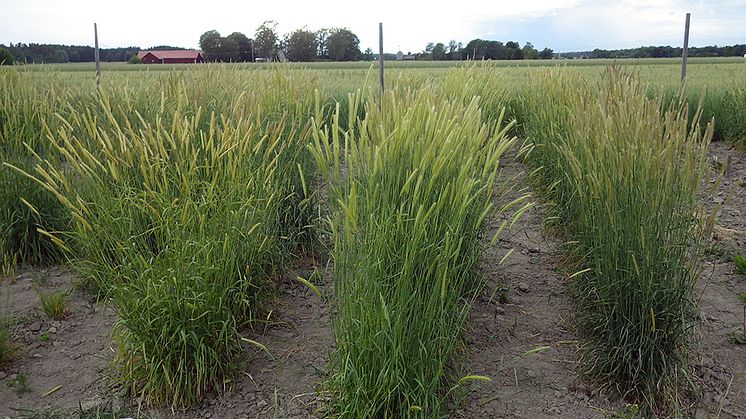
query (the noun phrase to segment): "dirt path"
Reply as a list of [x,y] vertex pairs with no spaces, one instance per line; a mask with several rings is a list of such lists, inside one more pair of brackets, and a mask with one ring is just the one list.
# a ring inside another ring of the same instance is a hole
[[[608,403],[595,398],[575,380],[574,372],[578,342],[570,323],[570,305],[563,276],[556,269],[559,265],[556,240],[543,233],[544,209],[538,204],[525,213],[509,232],[504,233],[495,245],[487,249],[483,257],[480,269],[488,282],[487,291],[475,302],[466,334],[466,373],[489,376],[492,381],[471,385],[473,390],[462,402],[458,417],[566,417],[585,418],[604,417],[604,411],[608,411]],[[503,177],[516,187],[503,201],[507,202],[530,191],[524,171],[525,167],[511,156],[503,159]],[[503,220],[497,219],[492,222],[489,238],[493,235]],[[496,265],[511,248],[515,250],[502,266]]]
[[[556,238],[543,234],[544,210],[538,206],[531,210],[483,256],[481,270],[488,280],[487,292],[475,302],[467,332],[466,373],[489,376],[493,381],[476,383],[458,411],[460,417],[606,417],[624,412],[625,404],[602,395],[594,396],[590,390],[575,378],[577,339],[570,323],[570,305],[563,276],[554,268],[560,264]],[[746,255],[746,153],[734,151],[728,144],[718,142],[710,146],[710,160],[722,162],[731,154],[730,171],[713,197],[706,198],[705,204],[709,211],[722,204],[715,228],[715,237],[696,288],[701,312],[691,363],[698,391],[690,397],[689,413],[698,417],[746,418],[746,346],[733,343],[732,334],[743,326],[743,306],[736,297],[746,291],[746,278],[733,271],[732,254]],[[527,191],[523,165],[511,159],[504,159],[504,174],[517,187],[505,201],[515,198]],[[502,267],[496,265],[509,249],[515,250]],[[503,220],[493,221],[492,234]]]
[[746,276],[735,273],[732,257],[735,253],[746,257],[746,153],[735,151],[728,143],[716,142],[710,145],[710,159],[716,172],[717,166],[716,162],[724,162],[731,155],[730,170],[713,196],[704,198],[709,212],[722,205],[717,219],[710,251],[703,267],[703,272],[696,289],[700,297],[699,305],[701,311],[698,338],[692,360],[700,391],[696,405],[705,417],[738,418],[746,417],[746,345],[738,345],[732,341],[733,333],[743,327],[743,305],[737,296],[746,292]]

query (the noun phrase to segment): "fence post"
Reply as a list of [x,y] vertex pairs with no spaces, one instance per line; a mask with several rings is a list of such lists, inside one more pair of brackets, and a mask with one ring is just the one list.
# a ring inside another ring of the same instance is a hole
[[383,39],[383,35],[382,22],[379,22],[379,75],[381,92],[383,93],[384,87],[384,58]]
[[97,88],[99,87],[100,79],[100,62],[99,47],[97,31],[97,25],[98,24],[94,23],[94,29],[95,47],[95,51],[94,56],[95,54],[96,76],[96,84]]
[[686,70],[688,54],[689,33],[690,23],[690,13],[686,13],[684,40],[683,50],[682,57],[682,63],[681,82],[683,86],[686,78]]

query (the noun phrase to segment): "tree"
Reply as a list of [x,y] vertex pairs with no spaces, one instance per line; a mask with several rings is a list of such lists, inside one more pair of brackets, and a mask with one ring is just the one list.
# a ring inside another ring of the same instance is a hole
[[431,54],[434,48],[434,43],[431,42],[427,44],[425,50],[424,49],[425,54]]
[[[225,37],[235,42],[237,46],[237,50],[232,53],[231,57],[231,61],[239,62],[243,62],[252,61],[252,42],[247,36],[240,32],[235,32]],[[230,48],[222,48],[225,50],[230,50]]]
[[216,61],[220,59],[222,38],[219,32],[215,30],[209,30],[201,35],[199,42],[200,47],[204,54],[205,61]]
[[127,62],[130,64],[142,64],[142,61],[137,54],[133,54],[129,59]]
[[326,40],[326,47],[330,59],[334,61],[353,61],[358,60],[360,55],[359,42],[357,35],[345,28],[333,28],[330,32]]
[[256,29],[254,47],[255,57],[266,58],[264,59],[271,60],[276,55],[276,51],[278,47],[278,41],[279,39],[276,30],[277,22],[273,21],[266,21]]
[[446,52],[445,47],[443,43],[437,43],[432,49],[432,59],[437,61],[441,61],[446,60]]
[[450,60],[458,60],[460,59],[460,55],[458,54],[460,49],[459,45],[455,40],[451,40],[448,42],[447,51],[447,59]]
[[292,32],[286,39],[285,43],[289,61],[295,61],[306,62],[315,60],[318,52],[318,41],[315,33],[303,28]]
[[226,37],[221,39],[219,50],[218,59],[219,61],[228,62],[235,62],[240,61],[240,56],[239,45],[235,38],[230,37]]
[[553,55],[553,50],[547,47],[548,48],[545,48],[540,52],[539,57],[541,59],[552,59],[554,54]]
[[474,60],[480,60],[485,58],[485,47],[486,41],[479,39],[475,39],[470,41],[463,49],[463,55],[465,59]]
[[531,42],[526,42],[522,50],[524,59],[537,59],[540,53],[536,50]]
[[13,65],[15,61],[13,55],[6,48],[2,47],[0,47],[0,65]]
[[500,60],[509,59],[512,54],[508,52],[506,47],[501,42],[497,41],[486,41],[484,48],[484,54],[483,58],[487,59]]
[[367,48],[363,54],[362,53],[361,59],[364,61],[372,61],[374,56],[373,50],[371,48]]

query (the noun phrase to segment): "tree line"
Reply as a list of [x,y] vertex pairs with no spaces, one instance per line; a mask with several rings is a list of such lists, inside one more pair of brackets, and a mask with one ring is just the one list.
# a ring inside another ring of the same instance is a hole
[[537,50],[531,42],[526,42],[522,48],[518,42],[513,41],[509,41],[503,44],[501,41],[477,39],[473,39],[464,46],[462,43],[452,40],[446,44],[442,43],[428,43],[424,50],[421,52],[413,54],[410,51],[407,55],[414,56],[415,60],[433,60],[437,61],[450,60],[512,60],[535,59],[551,59],[554,55],[553,50],[549,48],[545,48],[541,51]]
[[355,61],[366,58],[359,49],[359,37],[347,28],[325,28],[313,31],[305,27],[294,31],[281,37],[277,31],[277,21],[266,21],[256,29],[253,39],[240,32],[234,32],[224,38],[217,30],[211,30],[202,34],[199,40],[199,44],[206,61],[236,62],[285,60],[306,62],[315,61]]
[[[276,21],[266,21],[256,29],[253,39],[237,31],[224,37],[216,30],[206,31],[200,38],[199,43],[206,61],[234,62],[286,60],[300,62],[323,61],[370,61],[379,58],[370,48],[361,53],[357,35],[345,28],[326,28],[313,31],[305,27],[294,31],[281,37],[276,30],[277,25]],[[429,43],[422,52],[406,54],[417,60],[490,60],[551,59],[555,55],[550,47],[539,51],[528,41],[522,48],[518,42],[510,41],[504,44],[499,41],[475,39],[465,45],[452,39],[447,43]],[[396,60],[398,54],[384,54],[384,59]]]
[[[284,59],[303,62],[318,61],[374,61],[379,57],[369,48],[361,53],[358,36],[346,28],[326,28],[313,31],[303,27],[281,37],[276,30],[277,22],[266,21],[256,29],[252,39],[237,31],[225,37],[215,30],[205,32],[198,41],[207,61],[238,62],[269,61]],[[552,59],[555,54],[551,48],[537,49],[528,41],[522,47],[515,41],[502,42],[493,40],[473,39],[465,45],[454,40],[444,43],[428,43],[423,51],[406,54],[416,60],[503,60]],[[93,62],[95,48],[88,46],[28,43],[11,43],[7,46],[0,44],[0,63],[38,63]],[[597,49],[586,51],[563,53],[564,58],[646,58],[681,57],[683,48],[668,46],[644,46],[636,48],[613,50]],[[746,44],[738,44],[730,46],[689,47],[689,57],[711,57],[744,56],[746,52]],[[100,48],[100,59],[105,62],[120,62],[129,60],[142,49],[135,46],[112,48]],[[145,50],[182,49],[186,48],[169,46],[155,46]],[[385,60],[396,60],[398,54],[384,54]]]
[[[591,51],[583,51],[564,53],[562,55],[569,58],[667,58],[677,58],[682,56],[683,50],[681,47],[664,46],[644,46],[636,48],[612,50],[599,49],[595,49]],[[723,57],[736,56],[743,57],[746,53],[746,44],[737,44],[730,46],[719,46],[689,47],[688,54],[689,57]]]
[[[15,44],[11,43],[7,46],[0,44],[0,51],[6,51],[15,62],[22,63],[55,63],[78,62],[91,62],[95,60],[95,55],[94,48],[89,46],[61,45],[55,44],[19,43]],[[126,61],[142,49],[135,46],[130,47],[104,48],[99,48],[100,60],[106,62],[119,62]],[[172,49],[183,49],[185,48],[166,46],[155,46],[147,50]],[[5,61],[10,62],[7,56]]]

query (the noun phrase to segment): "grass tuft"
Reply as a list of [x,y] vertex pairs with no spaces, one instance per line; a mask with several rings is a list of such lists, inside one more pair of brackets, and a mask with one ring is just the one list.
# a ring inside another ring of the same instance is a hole
[[734,269],[736,273],[746,276],[746,257],[739,255],[734,255],[733,257]]
[[59,291],[52,291],[47,293],[37,290],[37,294],[39,298],[40,304],[42,309],[49,319],[56,320],[63,320],[67,315],[67,304],[69,297],[69,292]]

